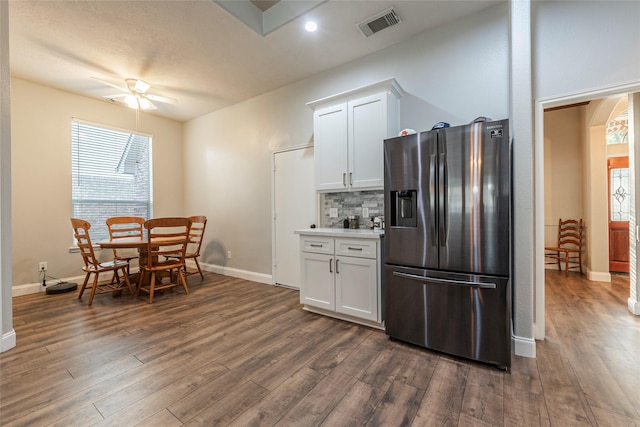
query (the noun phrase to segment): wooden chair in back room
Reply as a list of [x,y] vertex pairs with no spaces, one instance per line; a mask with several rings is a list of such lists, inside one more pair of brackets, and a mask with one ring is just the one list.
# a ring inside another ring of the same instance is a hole
[[147,220],[144,224],[147,234],[147,243],[146,247],[147,257],[146,263],[141,263],[140,268],[142,276],[137,291],[136,296],[142,292],[149,293],[149,303],[153,302],[155,291],[171,288],[177,286],[182,286],[187,295],[189,292],[183,272],[185,264],[185,257],[192,220],[188,218],[168,217],[170,218],[158,218]]
[[[119,216],[115,217],[107,218],[106,222],[111,240],[115,240],[125,238],[136,237],[143,238],[143,225],[145,221],[145,218],[132,216]],[[126,261],[128,264],[139,256],[137,252],[118,250],[114,248],[113,251],[114,259]]]
[[[118,292],[128,288],[131,294],[134,294],[128,276],[128,262],[115,259],[111,261],[104,262],[100,262],[95,255],[89,232],[91,226],[89,222],[81,219],[71,218],[71,222],[78,247],[84,262],[85,279],[80,289],[78,298],[81,298],[88,284],[92,274],[95,275],[91,284],[91,291],[88,304],[91,305],[95,294],[109,293]],[[112,272],[112,277],[107,281],[100,281],[99,274]],[[125,280],[121,281],[121,277]]]
[[565,267],[565,273],[567,276],[570,269],[578,269],[582,275],[582,256],[583,234],[583,219],[577,220],[571,219],[563,221],[560,217],[558,225],[557,245],[545,247],[545,257],[549,259],[546,264],[557,264],[559,271],[562,271],[562,263]]
[[189,245],[188,245],[185,257],[185,261],[191,259],[194,261],[197,271],[188,269],[185,262],[184,272],[185,276],[187,276],[199,273],[203,280],[204,276],[198,260],[205,230],[206,228],[207,220],[206,216],[191,216],[189,217],[192,221],[192,224],[190,232]]

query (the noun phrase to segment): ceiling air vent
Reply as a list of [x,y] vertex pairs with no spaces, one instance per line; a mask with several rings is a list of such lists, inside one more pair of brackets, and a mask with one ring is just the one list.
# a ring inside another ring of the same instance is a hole
[[368,37],[386,28],[397,24],[401,22],[401,20],[395,9],[392,7],[356,25],[365,37]]

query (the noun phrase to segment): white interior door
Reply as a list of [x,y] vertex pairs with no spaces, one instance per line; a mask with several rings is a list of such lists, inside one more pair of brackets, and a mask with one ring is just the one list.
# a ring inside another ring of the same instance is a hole
[[316,196],[314,180],[314,154],[312,146],[274,153],[274,188],[273,195],[274,216],[273,279],[273,283],[300,289],[300,259],[299,236],[293,233],[295,229],[309,228],[311,224],[316,224]]

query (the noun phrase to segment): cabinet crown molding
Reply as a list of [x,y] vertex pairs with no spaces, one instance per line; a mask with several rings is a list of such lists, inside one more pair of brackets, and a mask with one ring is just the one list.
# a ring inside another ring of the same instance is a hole
[[313,110],[320,106],[322,106],[332,102],[341,101],[347,101],[352,98],[355,98],[372,93],[376,93],[384,90],[390,92],[399,99],[403,96],[404,91],[395,78],[390,78],[368,85],[345,91],[339,93],[306,103],[307,106]]

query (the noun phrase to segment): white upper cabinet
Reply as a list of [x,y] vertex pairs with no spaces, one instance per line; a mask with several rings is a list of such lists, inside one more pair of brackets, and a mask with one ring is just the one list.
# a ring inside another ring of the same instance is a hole
[[393,78],[378,83],[318,100],[307,104],[314,109],[314,147],[316,179],[316,190],[323,192],[358,190],[374,190],[383,188],[383,140],[397,135],[399,130],[399,99],[403,91]]
[[347,125],[348,119],[346,102],[336,105],[319,109],[314,112],[314,146],[315,178],[316,190],[321,191],[326,191],[338,189],[347,189],[348,149],[347,141],[348,129]]

